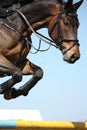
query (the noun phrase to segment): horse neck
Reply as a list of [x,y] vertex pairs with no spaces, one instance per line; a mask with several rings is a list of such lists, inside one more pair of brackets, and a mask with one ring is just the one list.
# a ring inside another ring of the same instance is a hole
[[26,5],[26,6],[21,8],[21,10],[25,16],[28,20],[30,24],[31,24],[35,31],[36,30],[37,30],[44,27],[48,27],[46,26],[48,25],[50,20],[54,15],[58,14],[58,10],[60,5],[58,2],[59,1],[53,0],[41,0],[43,1],[36,0],[36,2],[32,2],[31,4]]

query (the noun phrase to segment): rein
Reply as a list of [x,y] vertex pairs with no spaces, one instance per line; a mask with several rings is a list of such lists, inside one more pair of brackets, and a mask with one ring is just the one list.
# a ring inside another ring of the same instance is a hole
[[[55,47],[58,48],[58,46],[53,43],[56,43],[52,40],[39,33],[35,31],[34,30],[31,25],[30,23],[24,15],[20,10],[15,10],[21,17],[22,15],[22,17],[25,21],[27,25],[31,30],[34,34],[34,35],[38,37],[40,41],[43,41],[50,45]],[[39,49],[39,51],[40,51],[40,50]]]

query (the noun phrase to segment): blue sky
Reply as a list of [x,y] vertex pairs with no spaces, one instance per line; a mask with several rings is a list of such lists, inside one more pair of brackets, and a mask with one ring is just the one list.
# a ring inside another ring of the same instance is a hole
[[[24,97],[22,96],[13,100],[7,101],[3,99],[3,95],[0,95],[0,109],[31,109],[37,109],[39,110],[41,114],[43,119],[45,120],[70,121],[83,121],[87,120],[87,42],[86,44],[87,40],[86,41],[87,35],[87,21],[85,17],[87,17],[85,14],[86,14],[87,10],[87,0],[84,0],[84,2],[78,11],[78,15],[80,23],[79,29],[78,32],[78,38],[80,42],[80,46],[81,58],[74,64],[69,64],[63,61],[61,52],[53,47],[50,48],[47,52],[35,54],[36,55],[30,54],[29,53],[28,58],[34,63],[38,65],[42,68],[44,72],[44,76],[42,80],[40,80],[36,86],[31,90],[28,96]],[[25,76],[22,83],[21,84],[17,84],[17,87],[19,87],[31,77],[29,76]],[[45,29],[41,29],[40,32],[46,36],[47,35],[47,30]],[[33,43],[38,43],[38,39],[34,36],[33,39]],[[43,43],[42,42],[42,47],[47,47],[47,44]],[[3,81],[7,79],[0,79],[0,83],[1,82]],[[78,0],[74,0],[75,3]]]

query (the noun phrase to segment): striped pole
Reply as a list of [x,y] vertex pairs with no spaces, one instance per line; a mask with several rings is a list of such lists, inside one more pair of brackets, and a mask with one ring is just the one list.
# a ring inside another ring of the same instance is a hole
[[31,121],[17,120],[6,120],[2,121],[1,119],[0,124],[0,130],[87,130],[87,122],[63,122],[49,121]]

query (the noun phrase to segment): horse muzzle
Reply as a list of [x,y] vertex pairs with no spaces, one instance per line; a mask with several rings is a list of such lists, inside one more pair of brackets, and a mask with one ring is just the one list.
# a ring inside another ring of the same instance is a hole
[[75,63],[80,57],[81,56],[75,53],[73,54],[70,56],[69,56],[66,54],[63,55],[63,60],[71,64]]
[[[78,42],[74,42],[74,45],[73,43],[71,47],[70,45],[70,47],[63,50],[62,51],[63,56],[63,60],[67,62],[72,64],[76,62],[80,57],[79,43]],[[73,39],[73,41],[74,41],[74,40]]]

